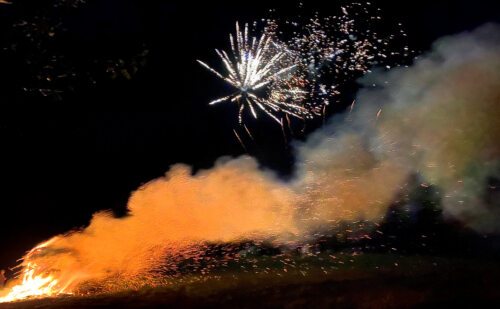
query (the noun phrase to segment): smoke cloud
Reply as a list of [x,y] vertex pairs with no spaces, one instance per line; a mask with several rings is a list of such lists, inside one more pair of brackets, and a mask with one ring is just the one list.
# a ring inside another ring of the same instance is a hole
[[117,278],[125,282],[133,281],[165,263],[169,256],[196,257],[196,245],[207,242],[233,242],[247,239],[256,240],[272,239],[277,242],[301,239],[320,229],[327,228],[342,220],[382,220],[390,204],[412,174],[419,174],[427,183],[435,185],[442,191],[442,206],[446,215],[482,232],[500,232],[500,206],[488,181],[499,176],[500,138],[500,26],[491,24],[470,32],[441,39],[435,43],[433,51],[420,58],[412,67],[371,74],[362,81],[365,87],[359,94],[354,109],[332,119],[305,142],[296,144],[297,167],[295,180],[285,183],[271,171],[261,169],[253,158],[222,159],[211,169],[193,174],[188,166],[176,165],[163,177],[146,184],[131,195],[129,203],[130,216],[116,220],[106,213],[97,213],[87,228],[58,237],[24,261],[24,267],[33,262],[40,266],[40,272],[57,271],[61,284],[76,288],[84,282]]
[[[305,143],[298,146],[299,170],[298,187],[303,188],[302,195],[315,194],[309,199],[308,207],[314,210],[320,220],[357,219],[377,220],[383,217],[391,201],[411,174],[418,174],[429,184],[438,186],[442,191],[442,206],[446,215],[482,232],[500,232],[500,206],[493,196],[495,188],[488,185],[488,180],[499,176],[500,138],[500,25],[488,24],[474,31],[440,39],[434,45],[433,51],[425,55],[409,69],[395,69],[390,72],[373,74],[361,81],[366,88],[358,95],[356,107],[351,114],[331,119],[329,125],[317,132]],[[372,85],[385,85],[378,88]]]
[[440,187],[444,214],[482,232],[500,232],[500,205],[493,197],[496,188],[489,186],[488,180],[499,177],[500,142],[500,27],[490,23],[474,31],[441,39],[434,44],[434,51],[426,55],[408,70],[396,70],[387,74],[374,75],[372,80],[365,80],[366,85],[387,81],[388,86],[380,90],[368,90],[361,92],[358,99],[363,104],[354,121],[360,127],[371,124],[366,118],[382,109],[380,119],[370,127],[362,129],[369,137],[371,147],[383,162],[387,161],[421,175],[426,182]]

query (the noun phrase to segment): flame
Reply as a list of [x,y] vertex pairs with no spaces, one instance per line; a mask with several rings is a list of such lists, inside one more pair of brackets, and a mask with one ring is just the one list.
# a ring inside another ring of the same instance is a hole
[[22,277],[21,282],[11,287],[7,295],[0,297],[0,303],[17,301],[30,298],[49,297],[64,294],[72,294],[66,291],[72,282],[68,281],[65,285],[61,287],[60,280],[48,272],[44,272],[42,267],[37,264],[30,261],[30,259],[38,254],[42,250],[58,239],[55,237],[37,246],[27,253],[20,266],[22,267]]
[[47,297],[56,295],[61,293],[57,287],[59,282],[51,275],[35,275],[38,267],[36,264],[32,264],[30,263],[27,268],[23,271],[24,273],[23,278],[21,283],[11,288],[10,292],[5,296],[0,298],[0,302],[10,302],[24,299],[34,297]]

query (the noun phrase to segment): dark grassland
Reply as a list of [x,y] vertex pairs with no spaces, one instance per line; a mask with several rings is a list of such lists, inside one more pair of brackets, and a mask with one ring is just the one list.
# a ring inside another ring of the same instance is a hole
[[324,254],[322,263],[318,263],[318,257],[302,258],[295,263],[296,267],[290,267],[285,271],[276,269],[267,274],[230,270],[203,281],[195,280],[189,283],[177,283],[167,287],[157,288],[146,288],[139,291],[130,291],[113,294],[81,297],[64,297],[34,300],[0,305],[0,309],[35,308],[78,308],[101,307],[133,308],[146,307],[196,308],[203,307],[232,308],[418,308],[426,307],[454,308],[500,308],[500,264],[494,259],[461,259],[437,257],[364,254],[359,256],[346,254],[336,259],[336,266],[326,261],[329,256]]

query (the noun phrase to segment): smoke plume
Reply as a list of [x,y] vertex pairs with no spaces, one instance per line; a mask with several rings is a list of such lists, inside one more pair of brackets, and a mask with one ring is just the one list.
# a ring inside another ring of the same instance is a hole
[[[355,116],[355,125],[361,127],[363,132],[369,135],[369,146],[381,162],[386,162],[422,176],[425,181],[440,188],[444,214],[482,232],[500,232],[500,206],[494,198],[496,189],[488,181],[499,177],[500,137],[500,26],[491,24],[470,32],[441,39],[434,44],[434,51],[426,55],[408,70],[401,69],[385,74],[375,75],[364,84],[388,82],[388,86],[378,90],[364,90],[357,99],[364,104]],[[370,122],[367,117],[377,113],[378,109],[382,111],[377,122]],[[387,181],[385,177],[378,180],[382,182]]]
[[496,188],[488,185],[488,179],[499,178],[500,135],[500,29],[498,25],[489,24],[474,31],[440,39],[434,45],[433,51],[425,55],[409,69],[399,68],[387,73],[371,74],[361,82],[366,86],[360,93],[352,113],[331,119],[329,125],[312,135],[307,142],[298,146],[299,168],[297,186],[303,189],[301,195],[310,196],[308,206],[319,219],[314,222],[361,218],[375,221],[383,217],[391,201],[411,174],[418,174],[429,184],[438,186],[442,191],[442,206],[446,215],[482,232],[500,232],[500,206],[494,196]]

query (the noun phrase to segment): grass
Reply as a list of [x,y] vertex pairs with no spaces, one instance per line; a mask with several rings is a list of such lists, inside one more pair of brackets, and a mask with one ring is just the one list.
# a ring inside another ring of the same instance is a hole
[[315,257],[297,257],[285,272],[282,265],[267,257],[260,258],[255,262],[258,266],[251,270],[233,265],[202,279],[198,276],[184,276],[182,280],[168,286],[156,288],[145,288],[139,291],[126,291],[114,294],[79,297],[62,297],[47,299],[41,299],[0,305],[0,308],[69,308],[114,307],[127,308],[150,307],[194,308],[205,307],[232,308],[251,308],[255,307],[278,308],[397,308],[465,306],[476,307],[500,307],[500,265],[494,261],[489,261],[416,256],[381,255],[367,254],[356,256],[345,254],[333,257],[328,254],[323,254]]

